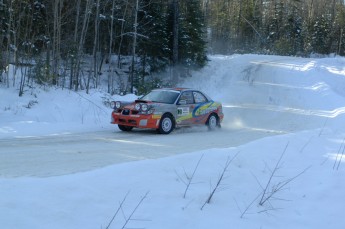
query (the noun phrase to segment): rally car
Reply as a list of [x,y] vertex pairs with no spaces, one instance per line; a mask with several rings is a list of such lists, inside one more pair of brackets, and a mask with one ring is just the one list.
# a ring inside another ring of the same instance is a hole
[[132,102],[112,101],[111,104],[113,111],[111,115],[111,124],[117,124],[120,130],[125,131],[130,131],[134,128],[146,128],[155,129],[162,134],[168,134],[178,127],[200,125],[207,125],[210,130],[213,130],[221,126],[224,115],[222,111],[222,103],[214,101],[204,93],[198,90],[182,88],[167,88],[163,89],[157,89],[153,90],[144,96]]

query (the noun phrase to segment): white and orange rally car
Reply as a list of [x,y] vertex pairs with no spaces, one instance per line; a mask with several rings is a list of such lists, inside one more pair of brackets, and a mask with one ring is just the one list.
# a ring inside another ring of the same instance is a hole
[[114,110],[111,115],[111,124],[118,124],[119,129],[123,131],[129,131],[135,128],[147,128],[156,129],[159,133],[168,134],[177,127],[200,125],[207,125],[210,130],[215,129],[220,126],[224,116],[222,109],[222,103],[214,101],[204,93],[198,90],[182,88],[168,88],[164,89],[156,89],[139,99],[132,102],[113,101],[111,105]]

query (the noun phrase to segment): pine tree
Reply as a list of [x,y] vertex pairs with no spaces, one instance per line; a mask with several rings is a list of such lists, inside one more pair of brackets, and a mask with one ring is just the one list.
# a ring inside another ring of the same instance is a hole
[[275,41],[273,50],[275,54],[284,55],[295,55],[295,54],[303,51],[303,45],[302,28],[303,24],[302,23],[300,3],[296,0],[293,0],[290,4],[284,5],[285,12],[282,12],[283,15],[279,32],[279,38]]
[[179,63],[184,67],[188,69],[194,69],[201,68],[205,66],[207,62],[206,48],[205,33],[205,27],[203,15],[201,9],[199,0],[188,0],[184,2],[183,7],[181,7],[181,19],[179,37],[180,44],[179,47]]
[[329,21],[328,20],[325,15],[321,15],[321,16],[317,18],[312,29],[311,45],[313,52],[315,52],[321,54],[325,54],[329,53],[329,48],[328,46],[330,37],[328,36],[331,34]]
[[2,74],[5,68],[4,51],[6,49],[5,40],[8,22],[8,14],[7,5],[2,1],[0,1],[0,83],[4,81],[3,76],[3,74]]
[[[137,86],[139,93],[143,93],[157,86],[160,81],[161,80],[154,76],[165,70],[169,63],[169,58],[170,52],[168,46],[168,38],[166,24],[166,16],[164,8],[160,1],[144,0],[142,4],[144,6],[139,13],[139,21],[140,25],[138,31],[140,35],[138,42],[138,53],[140,61],[140,67],[138,77]],[[148,79],[147,76],[151,76]]]
[[166,14],[162,12],[163,6],[156,1],[149,0],[145,0],[143,4],[145,6],[140,13],[139,20],[141,25],[138,31],[141,36],[140,37],[138,43],[138,52],[141,58],[141,59],[146,58],[146,62],[150,67],[150,72],[158,72],[163,70],[167,66],[169,62],[168,45],[168,39],[166,26]]
[[249,0],[245,1],[241,1],[239,6],[240,8],[237,25],[236,34],[232,39],[236,45],[234,48],[239,52],[251,52],[256,49],[258,49],[254,46],[258,45],[257,39],[258,38],[256,37],[261,35],[257,33],[256,26],[254,18],[254,15],[255,9],[253,0]]

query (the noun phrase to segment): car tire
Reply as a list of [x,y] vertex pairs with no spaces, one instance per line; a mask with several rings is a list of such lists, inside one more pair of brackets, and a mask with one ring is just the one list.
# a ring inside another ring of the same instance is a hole
[[208,119],[206,123],[207,126],[209,130],[215,130],[216,128],[220,128],[219,120],[217,115],[215,114],[211,114]]
[[164,114],[161,119],[160,122],[159,126],[158,131],[160,134],[168,134],[173,131],[175,127],[175,123],[173,118],[172,115],[168,114]]
[[134,128],[131,126],[130,126],[118,125],[118,128],[122,131],[130,131]]

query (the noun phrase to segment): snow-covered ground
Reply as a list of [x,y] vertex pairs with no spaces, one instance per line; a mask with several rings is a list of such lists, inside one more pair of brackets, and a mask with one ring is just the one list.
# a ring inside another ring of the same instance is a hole
[[[251,129],[278,135],[257,140],[237,147],[210,149],[170,157],[119,164],[85,172],[42,178],[26,176],[9,178],[0,173],[0,228],[50,228],[155,228],[159,229],[222,228],[284,228],[343,229],[345,225],[345,182],[344,178],[345,172],[345,58],[310,59],[289,57],[250,55],[235,55],[230,56],[212,56],[209,65],[200,72],[196,72],[181,85],[201,89],[216,100],[220,100],[228,111],[222,127],[236,130]],[[109,124],[109,109],[104,102],[114,99],[101,92],[94,92],[89,95],[58,89],[28,89],[22,98],[17,97],[14,89],[0,88],[0,152],[2,140],[24,138],[32,136],[53,136],[68,133],[82,133],[86,131],[106,130],[113,131],[114,127]],[[121,99],[134,99],[131,95]],[[199,144],[197,138],[191,145]],[[173,132],[172,138],[179,135]],[[164,136],[156,135],[158,139]]]

